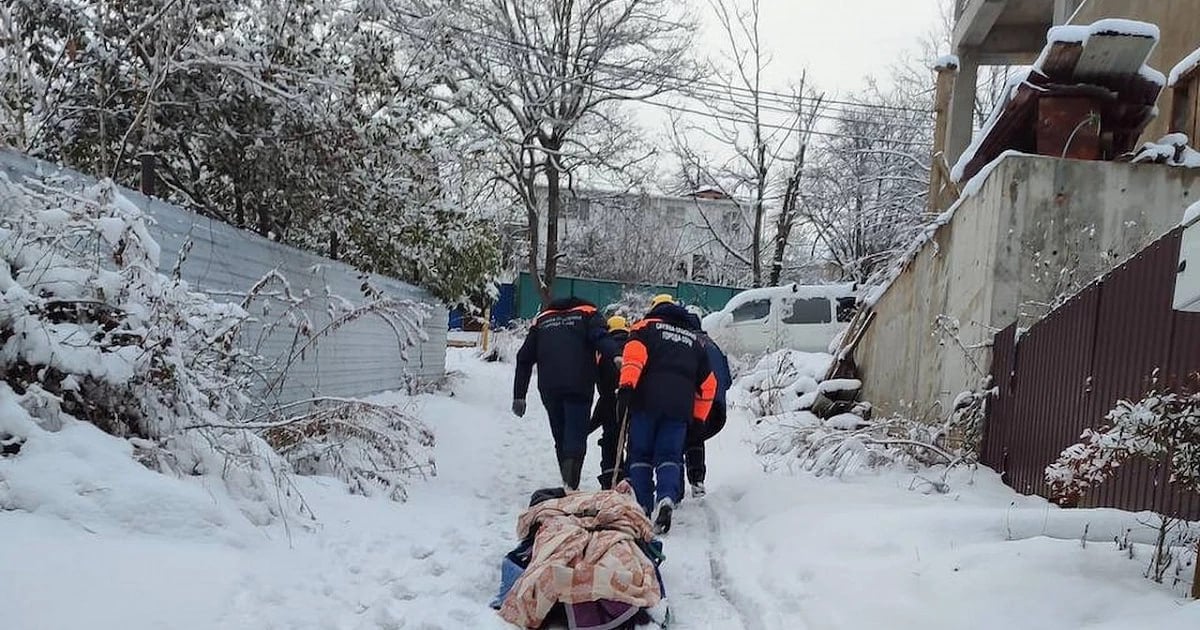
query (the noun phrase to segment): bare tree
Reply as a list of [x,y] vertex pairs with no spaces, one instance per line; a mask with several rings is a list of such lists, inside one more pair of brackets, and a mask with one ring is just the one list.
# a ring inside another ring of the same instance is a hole
[[[538,280],[543,302],[548,302],[559,262],[559,218],[563,208],[563,193],[578,173],[621,170],[648,157],[628,152],[627,122],[619,115],[618,104],[667,94],[689,79],[687,58],[693,28],[668,0],[411,0],[412,8],[396,14],[396,27],[440,41],[452,69],[444,76],[454,116],[482,129],[496,159],[495,178],[516,196],[529,228],[528,271]],[[539,190],[544,186],[545,204],[540,203]]]
[[[710,113],[702,122],[677,117],[672,124],[672,144],[680,163],[681,186],[690,192],[713,187],[735,205],[748,237],[738,238],[721,222],[701,211],[700,216],[716,243],[747,269],[752,286],[778,282],[783,270],[783,260],[794,223],[796,190],[820,100],[808,104],[803,79],[794,99],[786,102],[763,88],[764,73],[771,60],[764,48],[760,30],[761,13],[759,0],[752,0],[748,4],[725,0],[710,0],[710,5],[724,35],[726,47],[720,62],[713,64],[714,88],[705,94],[692,94]],[[700,146],[709,145],[732,149],[732,155],[716,160]],[[770,273],[763,273],[769,251]]]
[[653,204],[648,195],[636,193],[619,193],[608,195],[592,195],[585,199],[571,199],[569,204],[586,203],[589,210],[585,217],[577,211],[569,234],[564,238],[562,268],[567,274],[597,277],[634,284],[659,283],[667,284],[678,280],[674,273],[676,264],[683,255],[684,231],[673,225],[662,204]]
[[[806,107],[802,99],[797,99],[797,146],[794,154],[788,162],[788,169],[784,178],[783,191],[779,201],[780,205],[775,223],[774,242],[774,253],[771,260],[769,286],[777,286],[781,280],[793,231],[801,214],[801,193],[808,149],[823,99],[823,95],[817,97]],[[800,92],[803,96],[806,75],[802,75]]]
[[817,155],[802,189],[802,214],[805,225],[814,235],[814,246],[840,270],[843,279],[864,283],[902,252],[926,223],[924,198],[927,193],[932,125],[931,117],[921,106],[929,96],[920,92],[910,93],[897,86],[881,89],[872,82],[868,92],[848,99],[862,106],[842,110],[833,133],[822,138]]

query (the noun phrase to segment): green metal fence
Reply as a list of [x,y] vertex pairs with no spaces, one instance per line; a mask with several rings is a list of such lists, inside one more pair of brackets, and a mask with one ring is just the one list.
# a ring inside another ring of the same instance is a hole
[[[574,296],[593,302],[601,308],[619,301],[624,292],[636,291],[654,294],[669,293],[685,304],[699,306],[707,312],[719,310],[735,295],[745,289],[687,282],[681,282],[675,285],[645,285],[624,283],[612,281],[558,276],[552,286],[552,294],[556,297]],[[526,272],[521,272],[516,284],[518,317],[528,319],[536,316],[541,307],[540,296],[532,277]]]

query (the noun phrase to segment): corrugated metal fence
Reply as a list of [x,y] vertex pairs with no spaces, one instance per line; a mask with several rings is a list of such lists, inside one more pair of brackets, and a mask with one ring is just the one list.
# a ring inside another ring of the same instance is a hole
[[[428,337],[401,357],[395,332],[387,322],[373,315],[357,319],[323,338],[291,368],[281,390],[281,403],[306,399],[317,393],[328,396],[356,396],[403,388],[411,381],[430,383],[444,376],[446,343],[445,307],[424,290],[384,276],[365,275],[348,265],[266,239],[124,188],[121,192],[154,219],[150,234],[159,242],[162,251],[160,270],[170,274],[186,241],[193,242],[181,268],[181,275],[193,288],[207,292],[222,301],[239,302],[256,282],[273,269],[285,276],[294,295],[312,295],[303,309],[318,327],[329,320],[330,294],[361,304],[364,279],[388,296],[428,304],[432,310],[422,327]],[[0,150],[0,172],[16,183],[27,179],[48,182],[69,191],[95,184],[95,179],[33,159],[9,150]],[[261,344],[262,354],[270,359],[285,355],[293,342],[294,329],[282,325]],[[256,315],[264,319],[262,303],[255,303]],[[270,311],[281,315],[283,308],[277,304]]]
[[[995,335],[992,372],[998,391],[989,408],[983,447],[983,463],[1002,473],[1005,482],[1020,492],[1048,496],[1044,470],[1066,446],[1075,443],[1085,428],[1098,426],[1119,400],[1142,398],[1157,373],[1160,382],[1176,389],[1194,391],[1200,384],[1200,314],[1173,311],[1172,301],[1180,241],[1178,228],[1154,243],[1052,312],[1017,338],[1015,324]],[[1200,495],[1185,493],[1167,482],[1165,467],[1152,462],[1138,461],[1122,467],[1115,478],[1099,486],[1084,499],[1086,506],[1156,511],[1200,520]]]

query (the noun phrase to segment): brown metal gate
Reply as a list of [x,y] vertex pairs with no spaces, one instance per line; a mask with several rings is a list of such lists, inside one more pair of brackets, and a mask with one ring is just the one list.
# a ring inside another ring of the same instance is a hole
[[[1098,427],[1118,400],[1142,398],[1156,373],[1162,383],[1193,392],[1200,384],[1200,314],[1173,311],[1172,302],[1181,231],[1174,230],[1084,290],[1018,337],[1015,324],[995,335],[992,373],[998,392],[989,405],[982,455],[983,463],[1002,473],[1005,482],[1020,492],[1048,496],[1043,472],[1065,447],[1076,442],[1085,427]],[[1166,481],[1163,468],[1152,462],[1138,461],[1122,467],[1116,476],[1085,497],[1085,505],[1138,511],[1150,509],[1192,519],[1200,519],[1200,495],[1185,493]]]

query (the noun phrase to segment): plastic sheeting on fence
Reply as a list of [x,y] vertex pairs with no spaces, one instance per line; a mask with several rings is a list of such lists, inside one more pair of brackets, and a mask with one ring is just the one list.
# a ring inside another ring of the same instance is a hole
[[[370,316],[353,320],[322,338],[289,371],[281,392],[281,402],[306,399],[319,391],[321,395],[353,397],[406,387],[411,381],[429,383],[444,377],[446,338],[443,306],[426,291],[388,277],[365,274],[345,264],[263,238],[259,236],[122,187],[122,194],[142,209],[154,222],[148,229],[162,248],[160,271],[169,274],[188,240],[193,244],[180,269],[182,277],[195,290],[207,292],[220,301],[240,301],[256,281],[276,269],[288,280],[293,294],[313,296],[304,309],[317,323],[326,320],[331,294],[361,304],[364,281],[393,298],[409,300],[431,307],[423,326],[425,337],[402,355],[394,329],[381,318]],[[94,178],[7,150],[0,150],[0,173],[14,182],[39,181],[67,190],[78,190],[96,184]],[[268,336],[260,348],[271,359],[293,342],[294,330],[284,325]]]

